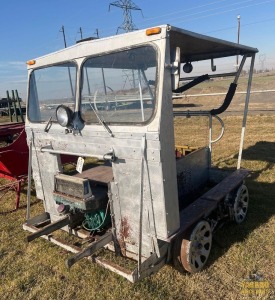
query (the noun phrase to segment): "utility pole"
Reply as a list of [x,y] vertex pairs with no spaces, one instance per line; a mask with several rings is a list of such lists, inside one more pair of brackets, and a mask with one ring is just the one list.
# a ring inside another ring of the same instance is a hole
[[82,28],[80,27],[79,31],[81,39],[82,41],[83,37],[82,32]]
[[67,48],[66,39],[64,27],[62,24],[62,29],[61,27],[60,32],[64,33],[63,34],[63,36],[64,44],[65,48]]
[[[241,16],[239,14],[237,17],[237,24],[238,22],[237,27],[237,44],[239,44],[240,38],[240,20]],[[239,63],[239,57],[237,54],[236,59],[236,71],[238,71]]]
[[[72,96],[73,99],[74,97],[74,93],[72,81],[70,68],[68,65],[68,73],[69,77],[70,85]],[[65,32],[63,24],[62,27],[60,31],[61,32],[63,33],[64,47],[67,48],[67,46]]]
[[110,11],[110,7],[113,6],[123,9],[123,12],[124,20],[122,25],[118,27],[117,32],[118,34],[119,29],[120,29],[126,32],[130,32],[135,30],[137,29],[134,24],[132,20],[131,10],[138,10],[142,12],[142,11],[133,1],[129,0],[120,0],[118,1],[117,1],[110,3],[109,7],[109,11]]
[[261,66],[260,64],[261,72],[262,72],[266,71],[264,69],[264,64],[266,59],[266,55],[265,54],[261,54],[259,55],[259,59]]

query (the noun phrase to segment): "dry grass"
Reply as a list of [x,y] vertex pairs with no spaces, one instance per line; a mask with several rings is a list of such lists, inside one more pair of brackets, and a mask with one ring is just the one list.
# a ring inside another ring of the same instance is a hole
[[[25,218],[24,206],[26,199],[26,190],[22,193],[21,209],[15,212],[0,215],[0,276],[1,282],[0,291],[1,299],[117,299],[122,298],[131,299],[246,299],[241,294],[241,285],[251,272],[257,271],[272,285],[275,281],[275,259],[274,255],[275,235],[274,201],[275,189],[275,138],[273,130],[275,126],[275,116],[253,116],[248,118],[247,141],[245,145],[243,167],[249,168],[252,172],[247,182],[250,192],[250,208],[247,220],[243,225],[237,226],[233,224],[229,224],[217,232],[210,259],[206,269],[200,273],[193,275],[179,273],[168,264],[156,274],[134,285],[115,274],[89,263],[84,260],[77,264],[68,272],[63,261],[70,255],[61,249],[41,239],[35,241],[29,244],[25,243],[26,232],[21,228]],[[239,133],[241,117],[235,116],[228,116],[224,118],[228,130],[222,141],[215,146],[216,154],[213,160],[221,167],[233,167],[236,163],[236,149],[239,143],[237,132]],[[1,210],[11,208],[15,201],[10,196],[1,200]],[[37,214],[42,211],[41,203],[32,203],[32,215]],[[271,299],[271,294],[261,299]],[[229,127],[233,134],[229,135]]]
[[[250,205],[247,220],[241,225],[228,224],[217,232],[206,269],[196,275],[180,274],[169,265],[165,266],[156,274],[136,284],[132,284],[119,276],[84,260],[78,263],[69,271],[65,267],[64,261],[70,254],[42,239],[35,240],[28,245],[25,240],[28,233],[21,228],[25,220],[26,190],[22,192],[21,209],[10,213],[2,213],[14,207],[14,194],[6,195],[0,202],[0,299],[131,299],[274,299],[275,269],[275,208],[274,204],[275,196],[275,115],[255,115],[248,118],[245,147],[242,166],[251,170],[251,176],[246,180],[250,193]],[[238,116],[224,116],[226,131],[223,139],[214,146],[214,162],[218,167],[232,168],[236,165],[242,117]],[[262,275],[264,279],[270,283],[271,287],[268,294],[248,297],[241,294],[243,281],[254,271]],[[176,120],[176,141],[186,144],[184,120]],[[39,214],[43,209],[40,202],[36,202],[33,194],[32,203],[32,215]],[[197,123],[197,140],[200,144],[205,143],[204,132],[200,130],[202,124]]]

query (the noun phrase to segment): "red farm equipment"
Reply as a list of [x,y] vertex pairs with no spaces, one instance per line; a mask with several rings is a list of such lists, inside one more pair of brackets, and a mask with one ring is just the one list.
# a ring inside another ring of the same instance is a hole
[[4,184],[0,186],[1,198],[10,190],[14,189],[16,193],[16,200],[15,209],[18,209],[19,205],[21,189],[22,182],[27,178],[28,168],[28,146],[26,140],[26,134],[24,128],[25,124],[23,123],[11,123],[0,125],[0,143],[7,143],[0,150],[0,178],[6,178],[9,182]]

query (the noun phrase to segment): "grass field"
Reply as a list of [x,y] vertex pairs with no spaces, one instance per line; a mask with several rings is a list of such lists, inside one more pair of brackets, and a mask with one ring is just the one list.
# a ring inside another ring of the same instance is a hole
[[[11,192],[0,200],[0,299],[124,299],[265,299],[275,299],[275,182],[275,115],[261,115],[248,116],[246,137],[243,155],[242,167],[250,169],[251,173],[246,182],[250,193],[250,203],[247,219],[241,226],[230,223],[218,230],[214,240],[209,260],[205,269],[201,272],[193,275],[187,274],[181,274],[168,264],[162,268],[158,273],[135,284],[131,283],[119,276],[98,266],[83,260],[78,263],[68,272],[63,261],[71,255],[58,247],[42,239],[35,240],[28,245],[25,240],[28,233],[21,228],[25,220],[26,189],[22,192],[21,207],[18,211],[5,213],[14,207],[15,195]],[[213,161],[216,166],[223,168],[232,168],[236,167],[242,116],[223,116],[226,128],[225,134],[222,140],[214,146],[214,152]],[[268,288],[255,290],[246,288],[247,279],[253,274],[260,275]],[[186,120],[176,119],[176,141],[181,144],[184,134]],[[35,215],[43,211],[41,202],[35,202],[35,194],[33,190],[31,213]],[[203,142],[204,134],[198,122],[193,136],[198,135],[190,144],[196,141]],[[217,127],[214,134],[218,134]],[[253,293],[246,296],[246,292]]]

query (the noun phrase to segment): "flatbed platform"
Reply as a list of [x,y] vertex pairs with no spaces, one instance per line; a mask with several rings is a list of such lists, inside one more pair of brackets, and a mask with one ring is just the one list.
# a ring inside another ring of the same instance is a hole
[[183,232],[187,230],[194,224],[199,220],[208,216],[213,212],[216,208],[219,202],[228,194],[233,191],[236,187],[240,185],[247,175],[248,175],[249,171],[245,169],[241,169],[235,171],[225,178],[219,183],[188,206],[180,212],[180,232]]

